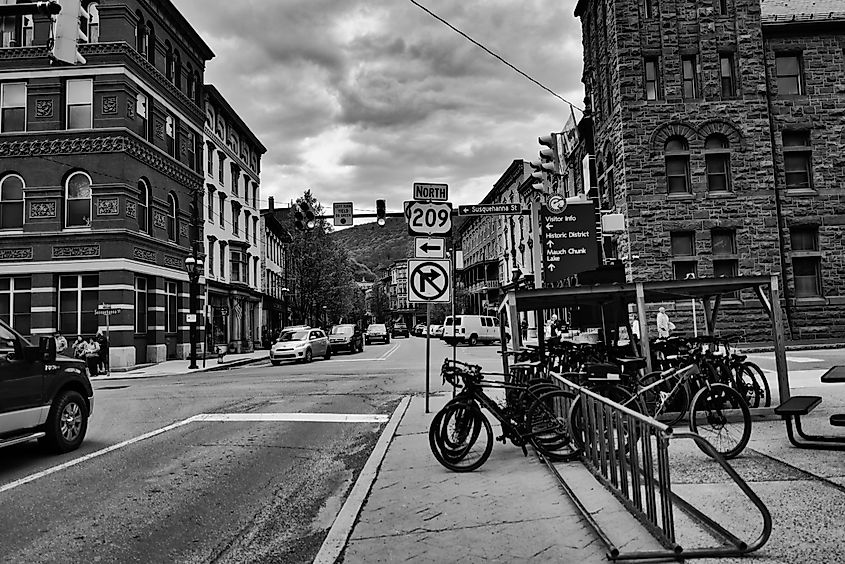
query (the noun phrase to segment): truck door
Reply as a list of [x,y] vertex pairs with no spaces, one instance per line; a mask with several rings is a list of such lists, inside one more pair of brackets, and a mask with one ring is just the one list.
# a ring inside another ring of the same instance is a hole
[[21,347],[29,345],[4,325],[0,323],[0,433],[34,426],[38,424],[38,410],[42,402],[43,371],[44,365],[42,361],[31,362],[19,357],[19,352],[15,352],[15,342],[19,341]]

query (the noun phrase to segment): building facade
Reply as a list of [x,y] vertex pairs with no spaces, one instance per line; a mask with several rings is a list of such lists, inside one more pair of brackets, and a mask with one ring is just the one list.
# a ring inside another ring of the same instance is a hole
[[269,208],[261,210],[259,226],[263,251],[261,256],[262,288],[263,295],[262,308],[262,341],[272,340],[282,328],[290,324],[292,320],[288,306],[289,296],[294,286],[291,274],[293,270],[290,263],[289,245],[292,241],[291,234],[275,214],[288,215],[292,212],[287,208],[275,210],[274,197],[269,197]]
[[[607,238],[604,253],[623,259],[628,280],[678,279],[759,274],[781,275],[785,317],[792,339],[841,338],[845,333],[845,238],[845,210],[841,203],[845,174],[845,10],[841,1],[729,0],[698,2],[690,0],[580,0],[575,11],[582,24],[585,84],[589,105],[585,117],[592,125],[595,178],[586,183],[595,185],[603,211],[624,214],[627,231]],[[767,321],[752,292],[723,298],[720,327],[738,330],[751,338],[768,334]],[[689,315],[689,303],[673,305],[679,315]],[[583,157],[584,147],[573,156],[576,162]]]
[[188,332],[188,280],[184,262],[198,233],[191,233],[190,203],[202,187],[202,76],[213,53],[169,0],[114,0],[84,3],[90,13],[89,44],[79,47],[88,64],[69,67],[51,66],[48,58],[49,16],[4,18],[0,62],[0,316],[26,335],[37,337],[60,331],[70,339],[106,329],[106,318],[94,312],[103,303],[121,311],[108,319],[111,367],[125,367],[185,356],[190,348]]
[[226,345],[230,352],[250,352],[261,339],[261,313],[262,283],[260,231],[260,172],[261,158],[266,149],[220,93],[213,85],[204,85],[205,99],[204,155],[205,183],[203,211],[205,230],[209,341],[215,346]]

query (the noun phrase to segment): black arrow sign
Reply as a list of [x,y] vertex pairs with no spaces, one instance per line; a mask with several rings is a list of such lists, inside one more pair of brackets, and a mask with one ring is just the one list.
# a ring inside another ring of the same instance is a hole
[[437,271],[432,270],[427,272],[421,270],[419,274],[420,282],[420,292],[425,294],[426,290],[426,283],[430,284],[437,294],[441,294],[444,289],[433,282],[441,277],[441,273]]
[[420,248],[423,252],[435,251],[439,251],[442,248],[441,245],[432,245],[427,242],[421,245]]

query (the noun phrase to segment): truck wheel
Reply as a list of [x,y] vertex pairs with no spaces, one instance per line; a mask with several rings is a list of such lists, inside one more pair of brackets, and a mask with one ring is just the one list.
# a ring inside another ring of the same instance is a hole
[[478,336],[474,334],[472,334],[469,338],[468,342],[469,346],[475,346],[478,342]]
[[81,394],[72,390],[67,390],[58,395],[52,404],[44,430],[47,435],[41,439],[41,444],[49,450],[55,453],[65,453],[77,449],[81,444],[87,431],[88,415],[87,405]]

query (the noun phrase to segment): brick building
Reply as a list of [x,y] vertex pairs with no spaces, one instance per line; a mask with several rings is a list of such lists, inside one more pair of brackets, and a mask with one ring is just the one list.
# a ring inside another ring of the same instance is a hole
[[91,15],[90,44],[79,47],[88,64],[71,67],[50,66],[47,47],[51,20],[46,16],[4,18],[0,57],[0,249],[0,316],[25,334],[36,337],[60,330],[72,341],[77,334],[89,335],[104,327],[104,318],[93,313],[98,304],[111,304],[122,311],[109,319],[112,367],[121,367],[185,356],[188,349],[188,281],[184,263],[192,244],[190,206],[193,196],[202,188],[203,74],[206,63],[214,54],[169,0],[107,0],[84,3]]
[[[585,121],[592,124],[592,133],[570,157],[570,167],[578,173],[585,151],[595,155],[595,177],[585,184],[594,188],[603,209],[624,214],[628,231],[607,239],[606,254],[623,259],[629,280],[711,277],[772,273],[782,275],[785,315],[792,339],[845,337],[845,206],[842,202],[845,171],[845,7],[840,0],[616,0],[580,0],[574,13],[582,22],[585,84],[589,106]],[[750,338],[765,334],[766,319],[751,293],[723,300],[720,328],[745,331]],[[675,304],[677,316],[689,315],[689,304]]]
[[292,238],[290,232],[285,226],[285,215],[289,218],[292,212],[289,208],[275,209],[274,199],[271,195],[269,199],[269,207],[260,211],[261,216],[259,226],[263,250],[261,254],[262,290],[263,294],[262,307],[262,335],[267,335],[265,340],[278,335],[279,330],[293,322],[288,300],[294,287],[293,271],[289,249]]
[[216,346],[224,343],[231,352],[249,352],[261,338],[262,316],[261,312],[262,288],[260,208],[260,177],[261,157],[267,150],[213,84],[204,86],[205,123],[204,133],[205,151],[205,183],[203,213],[205,219],[206,271],[208,310],[209,339]]

